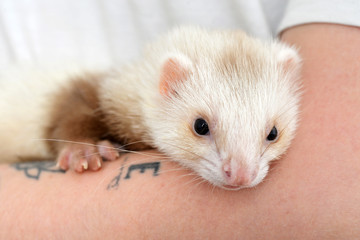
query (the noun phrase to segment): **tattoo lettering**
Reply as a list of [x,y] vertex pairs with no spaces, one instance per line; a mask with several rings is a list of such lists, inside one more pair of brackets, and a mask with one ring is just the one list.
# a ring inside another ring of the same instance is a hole
[[140,170],[140,173],[144,173],[146,169],[153,169],[153,176],[158,176],[158,171],[160,167],[160,162],[152,162],[150,163],[146,163],[131,165],[128,169],[127,175],[126,175],[124,179],[129,179],[130,177],[130,173],[135,170]]
[[138,164],[130,165],[130,167],[128,168],[126,176],[123,178],[122,178],[125,164],[128,159],[126,156],[120,168],[119,174],[114,177],[108,185],[107,188],[107,190],[117,189],[119,187],[120,181],[121,179],[130,179],[131,177],[131,172],[136,170],[140,170],[140,173],[144,173],[147,169],[153,169],[153,176],[157,176],[159,175],[158,172],[160,168],[160,162],[155,162]]
[[119,174],[112,179],[112,181],[108,184],[107,189],[108,190],[113,189],[117,189],[119,185],[120,180],[123,172],[124,166],[124,165],[128,159],[128,157],[125,157],[125,158],[121,166]]
[[43,161],[39,162],[20,163],[16,163],[12,165],[15,169],[19,171],[23,171],[26,177],[32,179],[38,180],[39,179],[42,172],[62,173],[65,173],[65,171],[61,169],[57,169],[56,167],[56,163],[54,162]]

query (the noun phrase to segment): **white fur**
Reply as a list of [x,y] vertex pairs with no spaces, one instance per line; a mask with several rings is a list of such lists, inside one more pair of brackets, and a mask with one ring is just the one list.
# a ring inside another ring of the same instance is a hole
[[75,64],[59,64],[61,63],[41,66],[31,65],[10,66],[1,70],[0,77],[0,154],[0,162],[11,162],[18,161],[20,157],[50,158],[55,157],[50,154],[44,139],[44,129],[49,122],[49,109],[53,95],[59,89],[72,77],[82,73],[85,68]]

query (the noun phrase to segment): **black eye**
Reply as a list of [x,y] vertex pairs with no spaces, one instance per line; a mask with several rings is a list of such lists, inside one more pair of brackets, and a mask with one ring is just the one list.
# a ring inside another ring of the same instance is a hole
[[273,141],[277,138],[278,134],[277,128],[274,126],[268,135],[266,139],[269,141]]
[[196,119],[196,120],[194,124],[194,128],[195,132],[199,135],[207,135],[209,132],[209,128],[207,123],[204,119],[200,118]]

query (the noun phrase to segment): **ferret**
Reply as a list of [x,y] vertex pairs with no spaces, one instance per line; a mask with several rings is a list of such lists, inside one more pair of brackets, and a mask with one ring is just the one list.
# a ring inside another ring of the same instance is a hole
[[[192,170],[212,184],[227,189],[237,189],[256,186],[267,175],[271,161],[280,157],[288,148],[297,128],[301,85],[299,81],[301,61],[296,49],[276,40],[262,41],[251,37],[239,30],[211,30],[187,26],[174,29],[146,47],[143,58],[131,64],[98,72],[66,71],[52,72],[29,70],[3,70],[0,79],[0,143],[1,162],[10,162],[18,160],[56,158],[59,167],[64,170],[72,169],[78,172],[100,169],[103,160],[113,160],[119,157],[118,151],[114,151],[114,143],[121,143],[124,148],[134,150],[156,148],[181,165]],[[39,141],[35,139],[46,139],[49,141]]]

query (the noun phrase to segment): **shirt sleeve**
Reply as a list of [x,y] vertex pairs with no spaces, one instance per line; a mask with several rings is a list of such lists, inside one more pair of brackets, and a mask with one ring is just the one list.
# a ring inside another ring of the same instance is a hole
[[360,26],[360,0],[315,0],[317,1],[310,0],[289,0],[284,16],[277,30],[277,34],[279,34],[284,30],[291,27],[298,25],[310,23],[331,23],[348,25],[355,26]]

